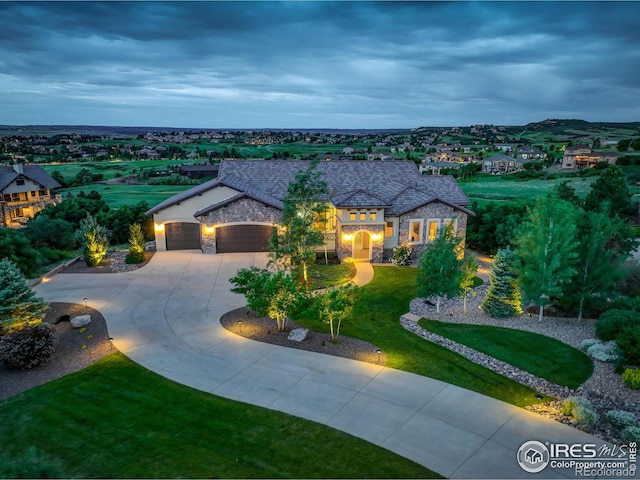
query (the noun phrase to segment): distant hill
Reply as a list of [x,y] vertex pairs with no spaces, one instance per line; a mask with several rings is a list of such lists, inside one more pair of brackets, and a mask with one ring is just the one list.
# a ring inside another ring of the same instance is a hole
[[507,127],[515,130],[519,129],[529,131],[540,131],[549,132],[557,135],[578,132],[591,132],[604,134],[608,131],[617,132],[624,130],[634,131],[640,135],[640,122],[628,122],[624,123],[606,122],[590,122],[578,119],[548,119],[540,122],[530,123],[521,127]]

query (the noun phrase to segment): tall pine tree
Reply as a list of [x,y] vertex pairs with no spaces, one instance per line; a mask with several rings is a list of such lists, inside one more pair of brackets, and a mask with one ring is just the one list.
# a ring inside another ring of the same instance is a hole
[[7,258],[3,258],[0,262],[0,334],[5,335],[13,333],[41,323],[48,305],[40,299],[36,297],[34,292],[29,286],[25,277],[14,263]]
[[511,317],[521,315],[523,311],[521,304],[521,293],[517,281],[517,275],[516,268],[517,258],[514,252],[508,247],[498,251],[495,257],[490,276],[490,286],[485,297],[481,305],[482,310],[488,315],[499,318]]

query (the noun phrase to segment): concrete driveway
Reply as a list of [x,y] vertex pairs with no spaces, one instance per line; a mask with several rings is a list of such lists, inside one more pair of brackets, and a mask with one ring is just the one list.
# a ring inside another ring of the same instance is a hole
[[82,303],[86,296],[89,305],[103,312],[115,346],[134,361],[159,374],[180,383],[220,396],[277,410],[325,424],[367,440],[415,461],[448,477],[465,478],[573,478],[572,472],[546,469],[535,475],[522,470],[516,460],[516,452],[524,442],[532,440],[556,443],[602,443],[589,435],[497,400],[425,377],[361,362],[251,341],[225,330],[219,323],[221,314],[244,305],[244,298],[230,292],[229,280],[239,268],[266,265],[266,254],[234,254],[204,255],[197,251],[157,252],[148,265],[134,272],[115,274],[59,274],[36,287],[37,293],[48,301]]

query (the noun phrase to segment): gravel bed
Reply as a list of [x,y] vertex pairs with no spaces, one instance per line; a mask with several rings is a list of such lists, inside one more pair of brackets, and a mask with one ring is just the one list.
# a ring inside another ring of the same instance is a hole
[[[594,374],[575,391],[551,383],[498,361],[489,356],[424,330],[414,321],[406,318],[400,321],[405,328],[445,347],[462,354],[473,361],[548,395],[556,397],[559,401],[527,407],[528,409],[557,420],[572,425],[610,441],[616,441],[616,430],[602,420],[594,428],[575,424],[575,422],[559,413],[558,408],[561,400],[570,396],[581,396],[588,399],[601,418],[612,409],[631,411],[640,419],[640,390],[632,390],[622,380],[622,376],[614,372],[614,365],[594,360]],[[595,319],[584,319],[580,322],[575,318],[545,316],[542,322],[538,321],[537,316],[526,313],[518,317],[499,319],[487,316],[479,307],[489,287],[485,284],[474,289],[473,295],[467,298],[467,315],[463,315],[463,299],[459,297],[440,301],[440,314],[436,314],[435,299],[416,298],[410,302],[410,313],[417,316],[452,323],[496,326],[521,330],[549,336],[578,349],[583,340],[595,337]]]

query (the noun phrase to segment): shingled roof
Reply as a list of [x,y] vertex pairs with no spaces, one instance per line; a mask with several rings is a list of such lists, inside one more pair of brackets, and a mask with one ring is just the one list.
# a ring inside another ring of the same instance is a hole
[[[469,213],[465,207],[469,204],[469,200],[452,177],[444,176],[422,176],[413,161],[376,162],[372,161],[331,161],[318,163],[318,171],[323,173],[321,179],[326,181],[329,194],[322,200],[330,200],[336,207],[349,208],[386,208],[389,215],[399,215],[434,201],[439,201]],[[280,208],[288,187],[298,171],[307,169],[310,161],[272,160],[225,160],[221,162],[218,179],[207,182],[172,197],[146,212],[151,214],[207,191],[221,185],[225,185],[264,203]],[[199,211],[209,211],[217,206],[212,205]]]
[[17,172],[12,165],[0,165],[0,191],[4,190],[7,186],[20,176],[22,176],[48,189],[52,189],[62,187],[59,183],[48,174],[39,165],[21,165],[22,169],[22,173]]

